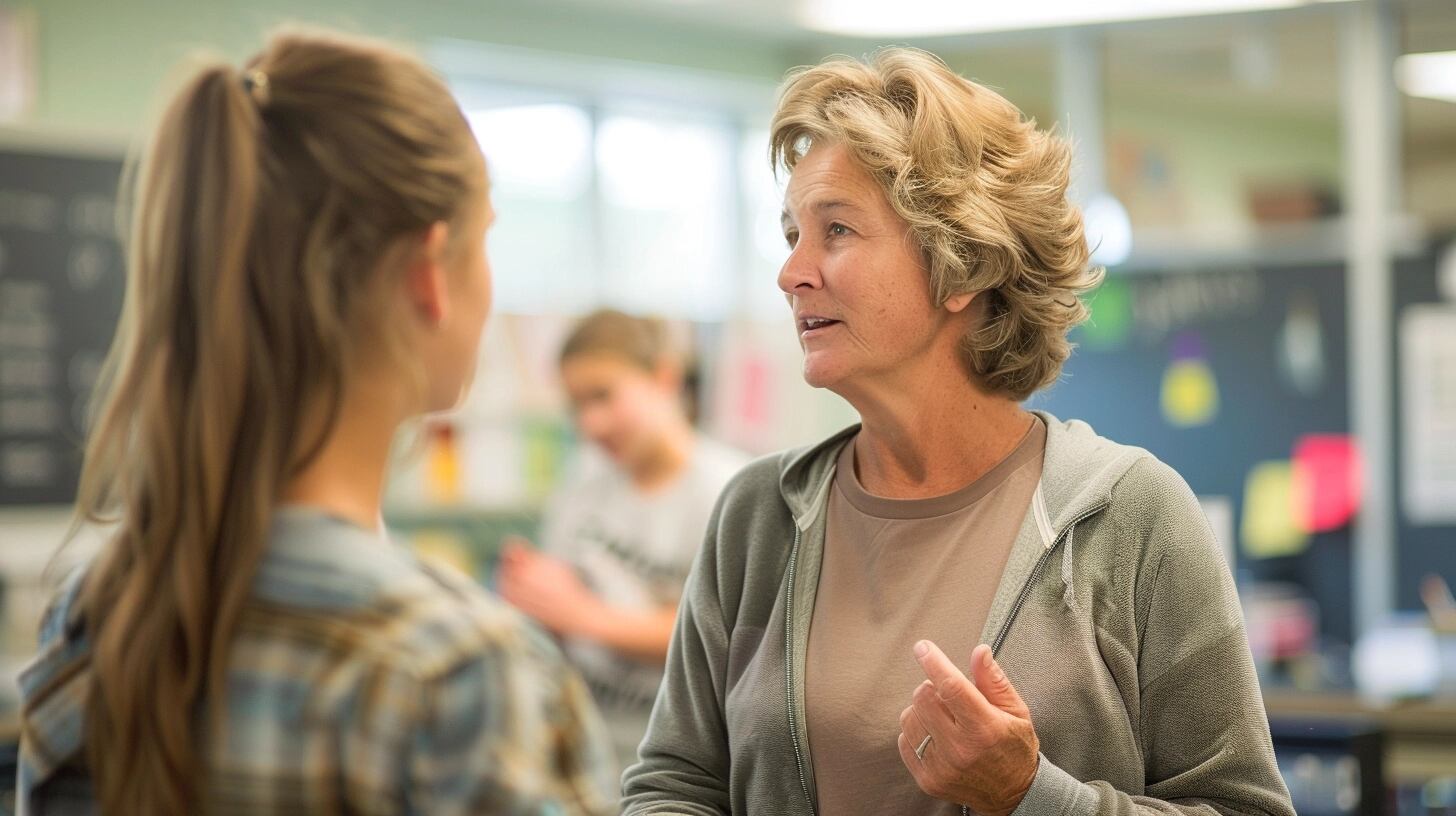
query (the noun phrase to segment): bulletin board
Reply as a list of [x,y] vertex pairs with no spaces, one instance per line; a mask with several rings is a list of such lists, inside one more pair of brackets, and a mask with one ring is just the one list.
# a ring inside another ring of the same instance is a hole
[[[1397,606],[1403,609],[1422,609],[1419,586],[1423,576],[1433,573],[1444,577],[1456,587],[1456,524],[1420,523],[1408,513],[1405,499],[1406,485],[1405,449],[1407,441],[1406,412],[1404,383],[1397,383],[1394,393],[1394,458],[1397,549],[1395,567]],[[1392,368],[1397,378],[1401,376],[1405,357],[1411,350],[1403,347],[1401,323],[1413,307],[1437,303],[1456,310],[1456,298],[1443,297],[1438,286],[1438,256],[1433,252],[1417,258],[1397,262],[1394,270]],[[1456,241],[1454,237],[1437,245],[1444,247]],[[1448,371],[1444,381],[1449,389],[1451,378]],[[1437,372],[1426,372],[1434,378]]]
[[89,398],[115,329],[124,290],[125,264],[118,236],[115,202],[123,162],[120,156],[71,155],[41,150],[0,147],[0,506],[66,504],[75,499]]
[[[1119,442],[1144,447],[1178,471],[1197,495],[1229,503],[1234,519],[1244,519],[1249,477],[1263,463],[1288,462],[1296,443],[1307,434],[1347,434],[1349,430],[1345,274],[1343,266],[1326,264],[1270,267],[1244,266],[1112,277],[1091,297],[1092,321],[1072,334],[1079,347],[1066,365],[1061,382],[1028,403],[1065,419],[1083,419],[1101,434]],[[1309,536],[1297,546],[1258,554],[1239,540],[1233,565],[1241,580],[1286,581],[1300,585],[1318,605],[1321,633],[1348,644],[1352,632],[1351,531],[1346,526]],[[1238,523],[1232,536],[1243,539]]]

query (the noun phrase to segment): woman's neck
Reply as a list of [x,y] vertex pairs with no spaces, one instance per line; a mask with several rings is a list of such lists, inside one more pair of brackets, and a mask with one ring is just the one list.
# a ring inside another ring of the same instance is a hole
[[863,424],[855,443],[855,464],[860,482],[869,493],[890,498],[925,498],[948,494],[975,481],[1011,453],[1030,428],[1034,418],[1009,397],[986,394],[963,376],[917,387],[886,390],[878,399],[856,400]]
[[367,529],[377,529],[381,523],[382,494],[391,453],[393,439],[404,414],[398,408],[401,402],[395,389],[361,383],[346,391],[340,403],[340,411],[326,440],[313,458],[286,483],[280,498],[283,503],[314,507]]

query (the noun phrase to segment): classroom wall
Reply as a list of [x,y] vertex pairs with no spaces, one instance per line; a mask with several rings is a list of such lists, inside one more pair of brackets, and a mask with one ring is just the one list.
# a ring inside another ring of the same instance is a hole
[[[186,0],[138,0],[101,4],[83,0],[46,0],[35,6],[39,35],[39,87],[35,111],[20,125],[50,131],[126,138],[143,130],[163,86],[182,60],[202,46],[239,60],[257,49],[264,31],[285,22],[324,24],[422,46],[439,37],[684,68],[774,82],[788,69],[838,50],[862,53],[865,43],[824,41],[805,47],[732,31],[710,32],[666,21],[584,9],[574,11],[569,25],[557,12],[510,0],[447,0],[406,6],[384,0],[311,0],[305,4],[277,0],[190,2]],[[1190,198],[1185,205],[1190,222],[1240,223],[1246,220],[1243,182],[1255,174],[1271,172],[1338,181],[1340,149],[1338,123],[1228,109],[1179,98],[1177,94],[1138,93],[1116,94],[1106,122],[1110,148],[1120,139],[1153,146],[1176,158],[1177,179]],[[936,47],[957,70],[1000,89],[1044,124],[1055,120],[1053,40],[1049,34],[1046,47]]]
[[1247,194],[1251,183],[1261,179],[1296,180],[1321,184],[1334,191],[1340,190],[1342,148],[1338,121],[1304,116],[1269,116],[1253,119],[1247,111],[1233,111],[1203,104],[1195,99],[1120,94],[1108,108],[1106,126],[1109,151],[1115,156],[1121,148],[1153,148],[1166,160],[1171,182],[1181,193],[1174,213],[1140,212],[1131,196],[1126,199],[1134,225],[1175,217],[1178,225],[1222,228],[1250,224]]
[[234,60],[256,52],[267,30],[282,23],[320,24],[421,46],[434,38],[453,38],[591,56],[677,66],[775,80],[790,64],[783,50],[767,41],[700,31],[582,9],[569,20],[528,3],[499,0],[433,0],[427,3],[402,4],[385,0],[310,0],[306,3],[277,0],[135,0],[97,4],[89,0],[45,0],[37,5],[40,79],[36,109],[25,124],[47,129],[122,134],[137,132],[158,96],[159,88],[177,63],[202,45]]
[[[210,0],[136,0],[101,4],[90,0],[45,0],[20,6],[34,9],[38,33],[38,91],[35,107],[19,127],[44,132],[115,140],[119,145],[143,131],[177,64],[202,45],[236,61],[258,49],[265,31],[284,22],[316,23],[411,43],[422,49],[440,37],[612,60],[624,60],[773,83],[789,69],[835,51],[863,53],[864,43],[794,43],[732,31],[709,31],[666,20],[579,8],[565,21],[559,12],[512,0],[443,0],[407,6],[383,0]],[[1342,143],[1338,117],[1313,116],[1295,111],[1262,110],[1181,94],[1176,87],[1110,88],[1105,129],[1110,153],[1130,146],[1165,156],[1178,194],[1176,221],[1185,225],[1248,226],[1247,183],[1259,177],[1299,177],[1340,189]],[[937,48],[955,69],[1001,90],[1044,124],[1055,120],[1055,40],[1050,33],[1042,46],[1023,35],[1012,45]],[[0,512],[8,543],[20,542],[20,550],[49,550],[65,531],[64,510],[34,513],[20,524]],[[1448,205],[1456,166],[1445,160],[1420,167],[1408,197]],[[1128,201],[1135,225],[1162,210]]]

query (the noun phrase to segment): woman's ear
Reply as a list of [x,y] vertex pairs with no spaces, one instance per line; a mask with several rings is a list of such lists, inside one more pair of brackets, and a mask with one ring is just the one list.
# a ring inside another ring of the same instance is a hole
[[406,289],[411,303],[426,322],[433,326],[438,326],[444,323],[448,315],[449,305],[449,295],[446,260],[449,238],[449,230],[446,222],[434,222],[415,238],[409,239],[412,243],[407,248],[405,275]]
[[979,295],[981,290],[959,293],[947,298],[944,303],[944,307],[953,314],[959,313],[966,309],[975,299]]

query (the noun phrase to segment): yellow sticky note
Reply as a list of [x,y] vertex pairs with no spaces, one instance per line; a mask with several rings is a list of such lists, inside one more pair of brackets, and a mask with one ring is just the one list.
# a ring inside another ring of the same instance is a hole
[[1297,512],[1304,489],[1302,472],[1287,460],[1259,462],[1248,474],[1245,485],[1241,529],[1242,550],[1251,557],[1262,558],[1293,555],[1303,551],[1310,540]]
[[1194,427],[1210,423],[1217,414],[1219,403],[1217,384],[1211,369],[1204,361],[1197,359],[1182,359],[1171,364],[1163,378],[1161,399],[1164,416],[1169,423],[1178,427]]

